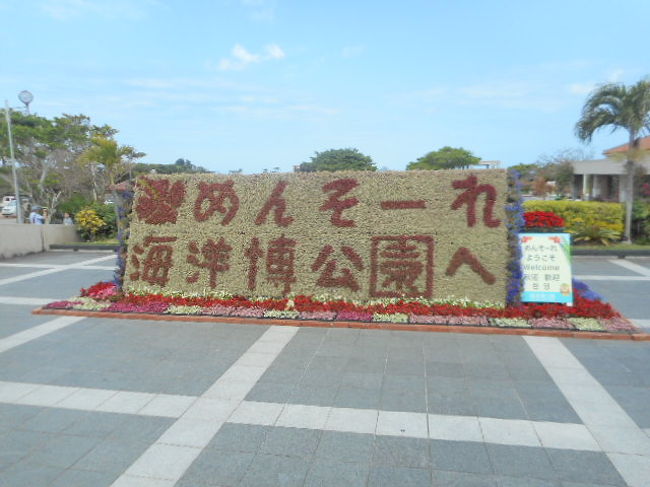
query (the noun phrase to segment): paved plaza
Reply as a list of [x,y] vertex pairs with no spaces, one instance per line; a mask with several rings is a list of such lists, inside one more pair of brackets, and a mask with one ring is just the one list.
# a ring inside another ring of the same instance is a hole
[[[30,314],[36,306],[78,294],[80,288],[112,277],[114,255],[100,252],[52,252],[0,261],[0,487],[333,486],[565,487],[650,486],[650,342],[640,342],[487,335],[105,319]],[[574,272],[641,327],[650,332],[650,259],[615,259],[588,257],[574,259]]]

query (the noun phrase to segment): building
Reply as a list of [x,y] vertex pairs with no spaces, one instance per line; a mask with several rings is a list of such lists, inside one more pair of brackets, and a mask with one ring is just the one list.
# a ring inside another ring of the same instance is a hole
[[[605,159],[578,161],[572,163],[574,171],[573,188],[573,197],[577,199],[611,201],[620,202],[625,200],[625,154],[628,149],[628,144],[623,144],[604,151]],[[640,149],[645,153],[637,164],[645,169],[646,174],[650,174],[650,136],[640,139]]]

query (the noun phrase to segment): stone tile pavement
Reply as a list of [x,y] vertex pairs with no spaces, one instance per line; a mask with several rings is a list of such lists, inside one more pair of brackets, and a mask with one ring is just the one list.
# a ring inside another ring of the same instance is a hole
[[[550,486],[559,487],[650,486],[650,344],[553,338],[263,326],[92,319],[30,315],[30,310],[44,300],[68,297],[98,280],[111,278],[111,254],[57,252],[0,262],[0,487],[33,486],[357,486]],[[650,318],[640,296],[650,294],[650,267],[645,260],[616,261],[586,258],[575,260],[575,271],[639,323]]]

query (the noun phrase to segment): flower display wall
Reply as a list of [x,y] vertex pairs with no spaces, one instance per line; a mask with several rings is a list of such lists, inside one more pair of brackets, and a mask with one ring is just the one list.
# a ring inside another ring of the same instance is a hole
[[249,297],[328,296],[363,301],[381,298],[437,299],[459,295],[475,301],[505,304],[510,280],[512,253],[508,244],[512,226],[506,211],[509,189],[505,170],[472,171],[347,172],[246,175],[153,175],[142,178],[136,187],[123,287],[126,292],[158,294],[191,293],[200,296],[214,296],[220,293]]

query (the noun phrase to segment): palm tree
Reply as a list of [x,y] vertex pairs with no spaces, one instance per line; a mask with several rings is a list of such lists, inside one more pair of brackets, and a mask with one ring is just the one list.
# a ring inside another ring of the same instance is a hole
[[596,131],[603,128],[610,128],[612,132],[618,129],[627,130],[629,138],[628,149],[626,156],[626,174],[627,172],[625,195],[626,210],[625,221],[625,239],[626,243],[631,243],[631,224],[634,195],[634,176],[640,138],[646,133],[650,133],[650,78],[641,80],[636,85],[628,86],[617,83],[609,83],[600,86],[590,94],[584,105],[581,118],[577,123],[575,129],[577,137],[584,142],[589,142]]

